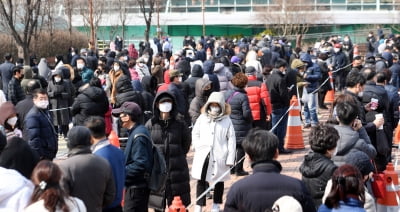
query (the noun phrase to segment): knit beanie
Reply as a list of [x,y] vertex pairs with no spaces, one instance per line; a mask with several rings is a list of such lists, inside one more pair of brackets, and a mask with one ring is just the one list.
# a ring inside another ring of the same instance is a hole
[[368,175],[369,173],[374,171],[374,168],[371,162],[371,160],[367,154],[361,151],[353,151],[346,156],[345,161],[346,164],[349,164],[354,166],[357,167],[363,176]]

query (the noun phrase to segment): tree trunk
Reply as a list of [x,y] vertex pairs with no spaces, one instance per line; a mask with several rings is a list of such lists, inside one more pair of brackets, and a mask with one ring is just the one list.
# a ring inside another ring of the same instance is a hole
[[18,58],[23,58],[24,60],[24,64],[26,65],[30,65],[30,60],[29,49],[22,44],[18,44],[17,42],[16,46],[17,45],[18,54]]
[[145,38],[146,42],[149,42],[150,26],[150,23],[151,25],[150,21],[147,21],[146,23]]
[[297,35],[296,38],[296,47],[297,47],[301,48],[302,38],[303,35],[301,34],[299,35]]

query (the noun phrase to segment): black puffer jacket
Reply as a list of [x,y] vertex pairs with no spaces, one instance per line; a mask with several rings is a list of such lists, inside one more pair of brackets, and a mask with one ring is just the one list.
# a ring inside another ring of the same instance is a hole
[[123,103],[128,101],[137,103],[143,110],[144,106],[144,101],[142,96],[140,92],[134,90],[129,76],[127,75],[122,75],[118,80],[116,84],[117,93],[114,108],[119,108]]
[[240,88],[234,87],[234,89],[225,92],[224,96],[227,103],[231,105],[231,111],[230,117],[232,121],[235,131],[236,137],[236,141],[239,145],[252,127],[252,123],[253,119],[251,111],[247,94],[245,90]]
[[[146,123],[146,126],[149,130],[154,144],[161,148],[169,167],[169,179],[167,182],[166,191],[168,203],[170,205],[174,196],[180,196],[185,206],[189,205],[191,201],[190,195],[189,172],[188,164],[186,159],[186,155],[189,150],[191,143],[191,135],[188,129],[183,122],[175,118],[177,114],[176,107],[176,102],[174,96],[168,92],[161,92],[156,97],[153,105],[154,113],[153,118]],[[160,115],[160,112],[157,105],[159,100],[164,96],[169,96],[173,101],[172,111],[170,113],[171,118],[165,121],[159,119]]]
[[108,99],[104,90],[98,87],[90,86],[85,89],[76,97],[74,102],[72,106],[71,112],[73,116],[73,123],[76,127],[76,125],[83,125],[86,118],[90,116],[102,116],[103,118],[109,107],[109,103]]
[[328,181],[331,177],[334,171],[338,167],[330,159],[323,155],[319,153],[313,152],[309,152],[304,158],[304,160],[300,167],[300,171],[302,175],[302,180],[305,184],[313,199],[315,206],[317,207],[322,204],[322,198],[324,194],[325,188]]

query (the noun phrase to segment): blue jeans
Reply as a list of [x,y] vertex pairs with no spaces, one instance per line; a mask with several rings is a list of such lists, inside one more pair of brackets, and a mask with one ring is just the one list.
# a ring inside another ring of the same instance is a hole
[[318,117],[316,108],[317,106],[317,94],[311,94],[310,92],[308,102],[307,101],[304,105],[304,109],[305,123],[308,124],[317,125],[318,123]]
[[[274,109],[272,111],[272,127],[274,127],[275,127],[272,132],[278,137],[279,141],[279,147],[278,145],[279,150],[283,150],[284,148],[284,140],[286,133],[287,124],[288,114],[285,115],[285,114],[288,109],[288,107],[282,107],[284,108]],[[277,122],[281,119],[282,115],[283,116],[282,120],[275,128]]]

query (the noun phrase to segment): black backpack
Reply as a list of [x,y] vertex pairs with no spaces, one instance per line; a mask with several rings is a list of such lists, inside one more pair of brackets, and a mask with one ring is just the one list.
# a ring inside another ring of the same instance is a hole
[[134,135],[134,140],[138,137],[142,136],[152,143],[153,163],[153,165],[151,173],[147,173],[146,179],[147,179],[148,184],[148,188],[152,191],[158,193],[164,191],[168,175],[168,171],[163,153],[162,152],[158,147],[154,145],[153,141],[146,135],[142,133],[139,133]]

